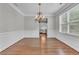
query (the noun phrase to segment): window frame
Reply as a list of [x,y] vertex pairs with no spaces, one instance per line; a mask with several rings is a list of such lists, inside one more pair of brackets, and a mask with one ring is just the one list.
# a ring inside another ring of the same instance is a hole
[[[70,21],[70,13],[77,5],[76,6],[72,8],[66,12],[64,12],[63,14],[59,15],[59,32],[68,34],[73,35],[79,36],[79,34],[73,33],[70,32],[70,26],[71,22],[72,24],[76,22],[79,22],[79,20],[76,20]],[[62,29],[62,25],[66,25],[62,23],[62,16],[66,13],[67,15],[67,30],[66,31],[68,32],[63,32]],[[78,5],[79,5],[79,4],[78,3]]]

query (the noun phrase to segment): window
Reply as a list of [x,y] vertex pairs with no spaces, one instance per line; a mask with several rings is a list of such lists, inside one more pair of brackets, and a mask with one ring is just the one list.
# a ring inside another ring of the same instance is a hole
[[61,15],[60,19],[61,23],[60,21],[61,29],[60,31],[65,32],[63,33],[67,32],[67,14],[65,13],[62,15]]
[[75,6],[74,8],[69,11],[70,15],[70,21],[72,21],[79,20],[79,5]]
[[59,24],[60,28],[59,26],[60,30],[59,31],[64,33],[68,33],[75,34],[79,35],[79,5],[78,5],[74,7],[68,11],[61,15],[60,16],[60,22]]

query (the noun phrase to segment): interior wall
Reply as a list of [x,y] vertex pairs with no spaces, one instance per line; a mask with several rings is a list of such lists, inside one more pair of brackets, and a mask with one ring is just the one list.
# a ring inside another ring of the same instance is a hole
[[[7,3],[3,3],[1,4],[0,5],[0,51],[2,51],[15,43],[25,37],[28,37],[26,38],[30,37],[30,38],[32,37],[37,38],[35,37],[39,37],[39,25],[36,21],[35,23],[34,16],[25,16],[25,17],[20,14],[8,4]],[[53,17],[54,16],[47,16],[48,18],[48,37],[54,37],[54,22],[55,24]]]
[[[36,20],[35,22],[34,16],[25,16],[24,19],[24,28],[26,37],[39,37],[39,24]],[[48,37],[54,37],[54,20],[53,16],[46,16],[48,19]],[[52,27],[52,25],[53,25],[53,26]]]
[[[56,14],[56,16],[54,17],[56,21],[55,21],[55,29],[56,31],[55,31],[56,32],[56,38],[68,45],[71,47],[76,50],[79,51],[79,36],[71,35],[66,33],[61,33],[61,32],[59,32],[59,15],[67,11],[67,9],[68,9],[73,6],[74,7],[74,5],[73,4],[69,6],[69,8],[67,7],[66,10],[63,9],[62,11],[61,10],[57,12],[60,12],[58,15]],[[64,7],[63,7],[64,8]],[[60,12],[61,11],[61,12]]]
[[18,13],[17,14],[17,10],[16,12],[11,6],[6,3],[2,4],[4,3],[0,4],[0,33],[7,32],[20,30],[24,30],[24,17]]
[[0,51],[2,51],[12,45],[16,42],[23,38],[24,32],[23,33],[24,27],[24,17],[21,15],[15,10],[7,3],[0,3]]

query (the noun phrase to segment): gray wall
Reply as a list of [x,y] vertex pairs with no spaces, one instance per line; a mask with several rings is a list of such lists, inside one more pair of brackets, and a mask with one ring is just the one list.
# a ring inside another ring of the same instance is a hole
[[30,31],[37,30],[39,29],[39,24],[36,22],[35,21],[34,16],[25,16],[24,19],[24,30],[28,31],[32,30]]
[[[0,33],[6,32],[17,31],[25,30],[27,34],[26,35],[31,37],[32,36],[34,35],[36,38],[36,34],[38,37],[39,33],[39,24],[36,22],[35,21],[34,16],[23,16],[21,15],[9,5],[6,3],[4,4],[0,4]],[[53,17],[54,16],[47,16],[48,20],[48,35],[52,37],[53,36],[54,36],[55,25],[54,24],[55,22],[53,21],[55,21]],[[35,33],[32,35],[30,34]]]
[[[39,23],[35,21],[34,17],[35,18],[34,16],[25,16],[24,19],[24,29],[27,30],[38,30],[39,28]],[[48,20],[48,28],[49,30],[53,30],[54,28],[54,21],[53,16],[47,16]],[[53,25],[53,26],[52,27],[52,25]]]
[[3,4],[0,3],[0,51],[2,51],[15,43],[23,38],[24,32],[21,32],[21,30],[24,30],[24,17],[21,15],[9,5],[5,3],[6,4],[1,3]]
[[[34,37],[36,36],[37,37],[39,34],[39,23],[35,21],[34,16],[25,16],[24,19],[24,31],[25,29],[26,33],[30,34],[29,33],[31,34],[35,32],[36,35],[35,34]],[[53,16],[46,16],[48,19],[48,37],[53,37],[54,35],[55,26],[54,28],[55,25],[54,24],[55,22],[53,21],[55,21]],[[29,35],[29,36],[33,36],[33,35]],[[28,31],[28,32],[27,33],[27,31]]]
[[5,4],[1,3],[3,4],[0,4],[0,32],[7,32],[12,31],[23,30],[24,28],[24,17],[22,16],[18,13],[16,13],[18,12],[14,10],[11,6],[6,3]]

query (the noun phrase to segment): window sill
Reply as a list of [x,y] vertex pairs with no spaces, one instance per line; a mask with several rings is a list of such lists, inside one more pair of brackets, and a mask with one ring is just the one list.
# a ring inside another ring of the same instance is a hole
[[63,32],[59,32],[61,33],[69,35],[75,36],[79,37],[79,34],[69,33]]

